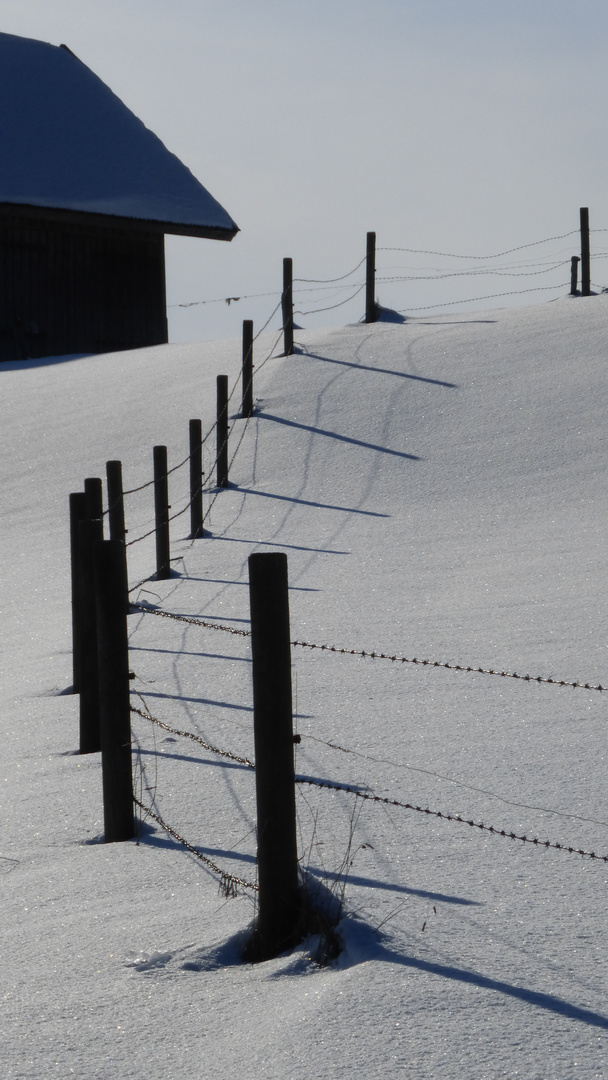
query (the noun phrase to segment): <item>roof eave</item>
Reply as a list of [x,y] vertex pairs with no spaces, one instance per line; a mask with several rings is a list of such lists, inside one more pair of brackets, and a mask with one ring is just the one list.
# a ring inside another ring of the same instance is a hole
[[79,225],[91,225],[99,227],[151,233],[159,233],[229,241],[240,231],[236,225],[231,229],[130,217],[53,207],[47,207],[15,202],[0,202],[0,217],[16,217]]

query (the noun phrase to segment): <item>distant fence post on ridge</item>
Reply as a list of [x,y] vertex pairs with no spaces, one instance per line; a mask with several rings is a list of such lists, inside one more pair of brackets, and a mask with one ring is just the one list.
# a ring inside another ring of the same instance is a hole
[[156,445],[153,449],[154,484],[155,524],[156,556],[156,580],[166,579],[170,577],[170,547],[169,524],[168,477],[167,447],[163,445]]
[[371,323],[377,321],[378,313],[375,296],[375,271],[376,249],[376,232],[367,232],[366,260],[366,300],[365,323]]
[[242,335],[242,417],[247,418],[251,416],[253,412],[253,320],[243,320]]
[[203,532],[203,481],[202,458],[202,423],[200,419],[189,419],[189,455],[190,477],[190,512],[191,524],[190,539],[202,538]]
[[577,256],[571,256],[571,282],[570,295],[577,295],[578,285],[578,265],[581,259]]
[[283,330],[284,340],[284,356],[292,355],[294,351],[293,287],[293,264],[291,258],[283,258],[283,282],[282,305]]
[[588,208],[580,208],[581,261],[581,296],[591,296],[590,265],[589,219],[589,212]]
[[217,487],[228,487],[228,393],[228,375],[218,375],[216,381],[217,398],[216,429]]

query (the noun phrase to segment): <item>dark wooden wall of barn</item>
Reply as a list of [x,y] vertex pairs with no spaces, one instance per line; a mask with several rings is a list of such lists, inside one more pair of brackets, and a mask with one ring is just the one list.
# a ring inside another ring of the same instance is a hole
[[10,216],[0,218],[0,360],[15,360],[73,353],[98,353],[166,343],[167,337],[164,250],[164,234],[92,226],[80,223],[66,224]]

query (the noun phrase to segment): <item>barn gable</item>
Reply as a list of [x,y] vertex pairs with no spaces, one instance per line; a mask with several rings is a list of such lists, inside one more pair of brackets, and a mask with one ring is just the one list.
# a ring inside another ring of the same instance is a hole
[[0,33],[0,93],[4,105],[0,115],[0,358],[5,359],[81,351],[96,352],[160,343],[167,340],[164,274],[164,233],[231,240],[239,229],[229,215],[196,178],[91,70],[65,48]]

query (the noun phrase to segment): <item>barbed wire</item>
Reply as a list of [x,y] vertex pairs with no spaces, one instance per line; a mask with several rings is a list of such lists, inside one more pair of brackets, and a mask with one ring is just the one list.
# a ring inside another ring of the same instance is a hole
[[[460,268],[454,271],[469,275],[491,273],[495,270],[529,270],[534,268],[551,267],[561,257],[560,263],[571,263],[570,246],[565,246],[540,259],[525,257],[502,264],[497,267],[483,267]],[[444,264],[438,265],[426,265],[422,268],[415,260],[408,260],[408,264],[392,264],[383,268],[377,263],[377,272],[384,270],[406,270],[411,271],[422,270],[430,272],[442,273],[450,268]],[[593,252],[593,259],[600,257],[601,253]]]
[[320,308],[306,311],[301,311],[299,310],[293,313],[305,316],[335,309],[353,301],[365,287],[365,283],[361,284],[353,294],[344,300],[332,305]]
[[247,631],[239,628],[235,628],[194,618],[163,611],[153,608],[146,604],[137,604],[131,603],[130,607],[145,614],[150,614],[178,621],[187,623],[209,629],[227,632],[236,635],[250,637],[252,631]]
[[[506,838],[533,844],[538,847],[550,848],[576,854],[596,860],[608,862],[608,856],[603,856],[565,844],[529,837],[465,818],[459,815],[433,810],[409,803],[376,795],[371,792],[361,790],[361,785],[353,786],[296,775],[295,782],[330,790],[343,791],[364,800],[414,811],[445,820],[459,823]],[[255,770],[255,764],[248,759],[231,752],[215,747],[193,733],[174,728],[151,715],[142,696],[136,692],[145,705],[145,712],[131,705],[131,711],[172,734],[195,741],[211,752]],[[523,804],[511,803],[519,807],[552,813],[569,818],[591,821],[578,815],[562,814],[558,811],[547,811],[541,807],[530,807]],[[162,822],[164,827],[182,843],[205,861],[209,861]],[[369,755],[362,755],[333,743],[324,743],[332,748],[367,758]],[[434,775],[440,775],[427,770],[416,770]],[[215,867],[216,872],[223,873],[219,868]],[[489,796],[495,793],[483,792]],[[155,818],[161,823],[159,815]],[[323,744],[324,740],[315,739]],[[459,785],[467,788],[471,785]],[[472,788],[478,792],[482,789]],[[601,822],[594,822],[598,824],[606,824]]]
[[[226,436],[221,445],[216,451],[216,456],[208,470],[211,474],[216,467],[222,453],[228,443],[238,417],[233,420]],[[174,521],[189,510],[194,498],[190,496],[185,506],[168,517],[168,522]],[[126,543],[128,547],[140,542],[152,535],[156,532],[156,526],[144,534]],[[186,458],[176,466],[169,470],[160,478],[164,479],[191,460],[191,453]],[[205,446],[208,439],[217,425],[217,420],[209,430],[207,434],[201,441],[201,447]],[[238,376],[227,399],[227,405],[236,390],[239,381]],[[134,490],[141,490],[155,483],[155,479]],[[242,441],[242,437],[237,446],[237,451]],[[236,450],[232,457],[231,464],[236,454]],[[209,507],[207,513],[203,518],[203,523],[209,511]]]
[[227,899],[237,897],[239,888],[246,888],[257,892],[260,888],[257,884],[232,874],[221,868],[178,833],[174,828],[166,823],[161,816],[134,796],[133,801],[146,815],[152,819],[165,831],[170,835],[195,857],[199,860],[212,872],[220,878],[219,887],[221,894]]
[[[122,496],[118,496],[112,505],[103,511],[103,516],[108,515],[113,508],[119,503],[121,499],[140,492],[154,485],[155,477],[140,485],[122,492]],[[188,455],[161,475],[160,479],[164,479],[179,470],[191,460],[191,454]],[[264,325],[253,338],[254,342],[264,331],[281,305],[284,294],[281,294],[281,298]],[[255,368],[257,373],[271,358],[283,330],[275,340],[269,353]],[[205,446],[217,425],[217,418],[201,439],[201,447]],[[241,372],[236,377],[226,403],[229,404],[239,384]],[[135,539],[128,542],[127,546],[141,541],[153,534],[157,530],[153,529]],[[170,521],[180,516],[188,510],[192,503],[191,498],[186,507],[169,518]],[[213,471],[222,450],[225,446],[225,442],[218,452],[209,472]],[[229,431],[230,436],[234,426],[234,421]],[[273,294],[258,294],[262,295],[275,295]]]
[[[489,255],[465,255],[425,249],[383,246],[376,249],[378,251],[390,251],[405,252],[411,254],[426,254],[449,258],[480,261],[490,260],[557,240],[562,239],[578,234],[579,230],[575,229],[565,233],[522,245]],[[246,299],[256,299],[279,295],[279,290],[260,293],[233,295],[188,302],[181,302],[167,305],[171,308],[186,308],[210,304],[221,303],[231,304]],[[366,255],[351,270],[342,275],[326,279],[293,278],[293,283],[327,285],[342,281],[353,275],[366,261]],[[596,233],[608,231],[604,229],[593,229],[589,232]]]
[[476,822],[458,815],[446,813],[384,797],[378,796],[351,786],[296,775],[294,782],[322,788],[346,792],[364,800],[414,811],[448,821],[452,821],[462,824],[506,838],[532,844],[537,847],[551,848],[601,861],[608,862],[608,855],[604,856],[591,852],[555,842],[541,840]]
[[[259,337],[266,329],[274,316],[281,306],[283,299],[283,295],[282,293],[279,301],[273,310],[271,314],[258,332],[254,336],[253,341],[255,342]],[[275,345],[271,351],[275,351],[274,350]]]
[[[428,254],[451,258],[482,261],[499,258],[512,253],[541,245],[552,241],[566,238],[573,235],[578,234],[579,230],[575,229],[565,233],[546,238],[545,239],[521,245],[490,255],[464,255],[425,249],[416,249],[404,247],[380,247],[376,249],[379,251],[399,251],[414,254]],[[594,231],[608,231],[608,230],[591,230]]]
[[[457,780],[426,768],[405,764],[363,753],[354,749],[345,747],[333,741],[328,741],[306,733],[299,733],[298,742],[303,738],[318,743],[336,751],[374,762],[421,773],[446,781],[464,789],[480,793],[520,809],[526,809],[555,815],[566,819],[606,826],[607,822],[597,819],[513,800],[486,789]],[[137,691],[132,691],[142,702],[145,712],[132,705],[130,709],[134,713],[174,735],[195,741],[214,754],[236,762],[254,770],[256,765],[249,759],[236,754],[231,751],[223,750],[207,742],[194,733],[174,728],[152,715],[142,694]]]
[[364,256],[357,264],[354,268],[347,273],[340,276],[328,279],[315,279],[293,278],[294,282],[325,284],[341,281],[351,276],[366,262],[367,256]]
[[[391,662],[451,670],[466,673],[484,674],[523,681],[529,683],[546,684],[604,692],[608,690],[608,686],[556,679],[550,677],[525,675],[503,670],[487,669],[478,666],[454,664],[447,662],[427,659],[409,658],[396,654],[392,655],[384,652],[349,649],[333,645],[321,644],[294,640],[289,643],[295,647],[299,647],[342,655],[355,656],[361,658],[386,660]],[[251,638],[251,631],[210,622],[198,618],[185,616],[158,610],[147,605],[132,604],[131,607],[144,613],[184,622],[205,628]]]
[[376,283],[394,284],[403,282],[432,281],[461,277],[488,276],[509,276],[513,277],[536,276],[549,273],[556,269],[569,264],[569,260],[563,260],[541,270],[527,271],[515,271],[504,269],[484,269],[465,271],[450,271],[444,272],[438,271],[428,275],[415,275],[384,277],[376,276]]
[[[430,249],[421,249],[399,246],[378,246],[375,252],[401,252],[418,255],[429,255],[446,258],[483,263],[579,234],[579,229],[574,229],[562,234],[558,234],[487,255],[460,254]],[[187,308],[209,304],[224,303],[228,305],[248,299],[256,299],[274,296],[281,296],[271,316],[258,334],[263,331],[281,305],[284,295],[277,290],[258,293],[234,295],[170,304],[168,308]],[[324,291],[324,287],[331,288],[336,283],[344,281],[353,275],[366,261],[366,255],[352,269],[342,275],[326,279],[293,278],[293,284],[314,285],[315,289],[297,289],[297,293],[309,291]],[[504,274],[508,276],[530,276],[525,273],[508,275],[506,269],[493,271],[482,268],[477,271],[462,271],[452,274],[440,274],[437,280],[442,277],[471,275],[489,273]],[[402,279],[404,280],[436,280],[433,278],[420,276]],[[299,314],[313,314],[333,308],[327,307]],[[592,234],[608,232],[608,229],[589,229]],[[489,296],[465,301],[493,298]],[[596,253],[593,258],[599,257],[605,253]],[[445,305],[429,305],[426,307],[449,306]],[[565,264],[560,262],[550,269]],[[511,294],[494,294],[498,297]],[[421,307],[410,310],[425,310]]]
[[[284,295],[278,289],[271,292],[217,298],[167,305],[168,308],[186,308],[217,303],[225,303],[229,305],[246,299],[279,296],[280,300],[266,324],[269,322],[280,306]],[[318,279],[318,287],[307,289],[297,288],[297,293],[308,292],[328,291],[332,288],[341,288],[345,286],[333,285],[325,285],[325,281],[330,282],[338,282],[350,277],[365,261],[365,257],[354,269],[342,277],[330,279]],[[311,279],[293,278],[293,284],[300,282],[314,284],[317,279]]]
[[[216,466],[221,453],[229,441],[238,420],[244,418],[240,417],[235,417],[229,429],[227,438],[217,452],[214,460],[208,469],[208,473],[212,473]],[[251,416],[244,417],[245,421],[240,437],[229,461],[229,473],[244,439]],[[283,332],[282,329],[263,361],[256,365],[255,369],[256,375],[273,356],[276,347]],[[219,488],[215,492],[203,516],[203,525],[208,518],[216,500],[223,489]],[[170,516],[168,520],[172,521],[186,513],[193,501],[191,497],[183,508]],[[156,527],[139,537],[127,542],[127,547],[144,540],[156,532]],[[209,436],[217,425],[214,423],[208,433],[202,441],[201,445],[204,445]],[[134,591],[150,578],[146,578],[130,589],[129,593]],[[228,399],[229,401],[238,384],[238,378]],[[189,455],[182,464],[191,459]],[[152,481],[141,487],[148,487]]]
[[171,304],[166,305],[169,308],[187,308],[191,307],[217,303],[225,303],[229,305],[234,302],[239,302],[242,300],[256,298],[263,298],[277,295],[277,290],[255,294],[243,294],[239,296],[230,296],[196,301]]
[[[520,809],[527,809],[575,820],[606,826],[607,822],[597,819],[541,806],[522,803],[505,797],[487,789],[461,781],[429,769],[374,756],[341,745],[334,741],[330,741],[305,733],[299,733],[298,742],[304,738],[339,752],[374,762],[421,773],[437,778],[468,790],[483,794]],[[231,751],[222,750],[210,744],[194,733],[174,728],[152,715],[143,695],[139,691],[133,690],[144,706],[145,712],[131,705],[131,711],[157,725],[168,732],[197,742],[209,751],[255,770],[255,765],[251,760],[238,755]]]
[[491,299],[514,295],[522,295],[528,293],[539,291],[547,291],[551,290],[556,291],[570,286],[570,282],[566,282],[558,285],[530,288],[521,290],[513,290],[495,294],[488,294],[481,296],[454,301],[430,305],[411,307],[404,309],[400,309],[399,313],[407,314],[407,312],[428,310],[475,302],[482,300]]
[[155,717],[150,713],[143,697],[139,692],[133,691],[140,699],[144,704],[146,710],[142,710],[131,704],[129,710],[171,734],[197,742],[199,744],[209,751],[219,756],[224,757],[252,769],[255,769],[254,763],[247,758],[238,755],[230,751],[223,750],[207,742],[194,733],[177,729],[172,727],[166,723]]
[[[565,259],[539,270],[531,271],[521,270],[517,272],[508,268],[464,270],[450,272],[439,268],[431,274],[412,274],[398,277],[380,276],[389,272],[391,268],[377,268],[375,281],[382,283],[433,281],[457,277],[492,276],[510,276],[515,277],[534,276],[546,273],[568,264],[569,260]],[[314,288],[302,288],[294,287],[294,294],[298,297],[306,293],[320,293],[345,289],[345,285],[322,284],[319,278],[319,284]],[[280,297],[273,311],[256,335],[256,339],[265,330],[282,304],[283,295],[276,292],[267,294],[256,294],[260,296],[273,295]],[[297,313],[304,315],[310,315],[330,310],[341,305],[337,304]],[[172,306],[187,307],[210,303],[222,302],[221,298],[217,300],[200,301]],[[316,279],[303,279],[294,278],[293,283],[296,287],[298,282],[312,282]],[[362,282],[350,299],[354,299],[360,290],[366,286]],[[347,274],[343,278],[327,279],[327,281],[343,281],[351,275]],[[237,301],[248,297],[231,297],[224,300]],[[380,250],[400,250],[407,251],[411,249],[395,249],[389,248]],[[600,258],[600,254],[594,254],[594,258]],[[430,252],[428,254],[443,254]],[[350,302],[346,299],[343,304]]]
[[528,804],[508,798],[495,792],[462,781],[430,769],[375,756],[342,746],[334,741],[330,741],[302,732],[300,738],[315,742],[342,753],[358,757],[379,764],[387,764],[392,767],[420,773],[433,777],[467,790],[484,795],[520,809],[525,809],[557,816],[567,819],[608,827],[607,821],[536,805]]
[[398,655],[392,655],[374,651],[352,650],[335,646],[323,645],[293,640],[292,645],[300,647],[365,658],[387,660],[392,662],[429,667],[440,668],[468,673],[477,673],[504,677],[529,682],[552,684],[564,687],[580,688],[589,690],[606,691],[608,687],[579,682],[561,680],[540,676],[522,675],[518,673],[465,665],[453,664],[446,662],[426,659],[408,658]]
[[[351,785],[296,775],[295,783],[328,790],[343,791],[365,801],[409,810],[444,820],[458,823],[505,838],[531,844],[537,847],[558,850],[599,861],[608,862],[608,855],[604,856],[569,845],[519,834],[452,814],[380,796]],[[256,885],[228,873],[220,868],[163,821],[160,815],[134,797],[134,802],[193,854],[220,876],[220,888],[227,897],[237,895],[237,886],[258,889]],[[171,733],[195,741],[216,755],[238,762],[255,771],[255,763],[232,752],[219,749],[193,733],[174,728],[151,715],[147,709],[143,711],[131,705],[131,711]],[[344,750],[334,744],[333,748]],[[577,815],[563,815],[571,818]]]

